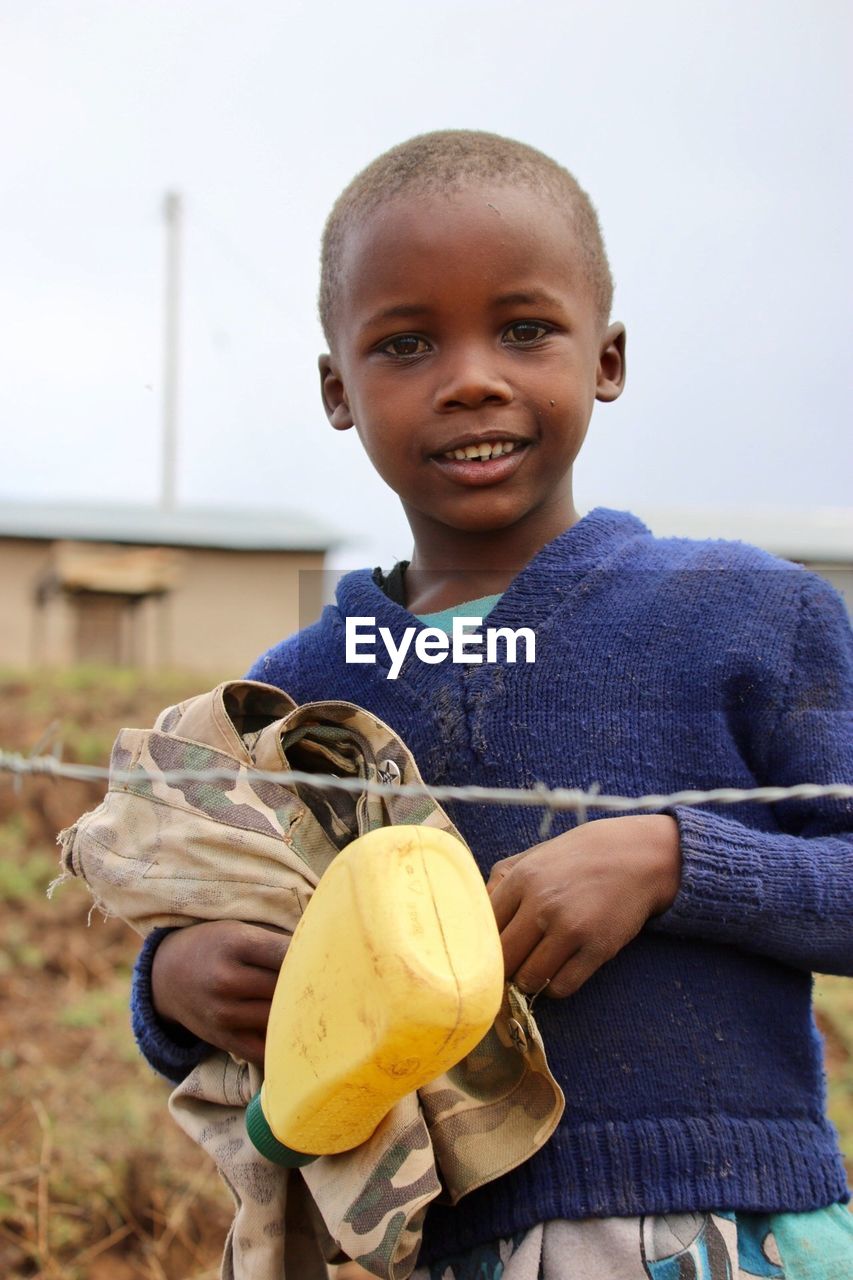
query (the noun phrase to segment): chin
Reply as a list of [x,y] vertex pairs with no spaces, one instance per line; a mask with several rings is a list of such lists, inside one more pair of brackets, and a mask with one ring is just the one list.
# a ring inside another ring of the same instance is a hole
[[485,513],[480,517],[472,517],[468,519],[460,519],[446,522],[453,528],[463,533],[480,534],[498,533],[515,525],[519,519],[515,514],[508,514],[504,517],[494,512]]
[[531,514],[526,507],[520,510],[518,502],[502,501],[498,495],[493,492],[488,499],[485,494],[481,505],[471,506],[456,513],[449,514],[446,523],[462,531],[484,533],[501,531],[522,522]]

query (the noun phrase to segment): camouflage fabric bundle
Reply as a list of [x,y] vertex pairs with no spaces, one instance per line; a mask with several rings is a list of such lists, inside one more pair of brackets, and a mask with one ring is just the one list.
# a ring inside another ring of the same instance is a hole
[[[387,725],[351,703],[319,702],[298,707],[284,692],[263,684],[243,681],[225,684],[162,712],[152,730],[122,729],[112,751],[110,789],[102,804],[60,835],[63,873],[84,878],[101,910],[120,917],[143,935],[154,928],[227,918],[270,924],[292,933],[323,871],[342,848],[369,829],[392,824],[424,824],[459,834],[430,796],[356,794],[252,777],[251,771],[296,771],[408,784],[422,782],[411,753]],[[548,1140],[562,1113],[564,1099],[547,1066],[539,1034],[523,995],[508,985],[501,1010],[489,1035],[460,1065],[394,1107],[367,1143],[350,1152],[320,1158],[296,1172],[270,1164],[254,1148],[246,1135],[244,1108],[262,1083],[259,1070],[218,1050],[190,1074],[170,1097],[170,1110],[181,1127],[211,1154],[235,1198],[236,1213],[223,1258],[222,1277],[246,1280],[326,1280],[326,1262],[353,1258],[378,1278],[404,1280],[414,1270],[426,1206],[441,1193],[452,1202],[524,1161]],[[163,774],[179,770],[221,772],[222,780],[167,780]]]

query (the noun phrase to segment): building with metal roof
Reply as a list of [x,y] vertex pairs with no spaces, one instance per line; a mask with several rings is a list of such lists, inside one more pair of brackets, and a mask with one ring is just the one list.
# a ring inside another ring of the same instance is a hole
[[330,525],[294,511],[181,508],[170,510],[134,504],[78,504],[0,501],[0,664],[7,666],[68,665],[78,662],[181,668],[219,675],[241,675],[258,653],[317,617],[322,602],[325,554],[342,539]]

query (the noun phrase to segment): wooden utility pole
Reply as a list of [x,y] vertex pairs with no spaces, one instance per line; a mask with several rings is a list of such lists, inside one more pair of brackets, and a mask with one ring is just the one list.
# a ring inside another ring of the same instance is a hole
[[163,206],[166,234],[164,309],[164,367],[163,371],[161,508],[166,511],[174,510],[176,503],[177,418],[179,338],[179,301],[182,201],[180,193],[171,191],[166,193]]

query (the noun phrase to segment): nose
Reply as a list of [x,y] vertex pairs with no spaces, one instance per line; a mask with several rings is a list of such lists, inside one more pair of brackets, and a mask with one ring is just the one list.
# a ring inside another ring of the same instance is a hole
[[490,404],[494,405],[507,404],[513,400],[513,390],[499,369],[496,353],[483,351],[468,351],[458,354],[444,365],[434,398],[434,409],[439,412],[451,412],[458,409],[471,409]]

